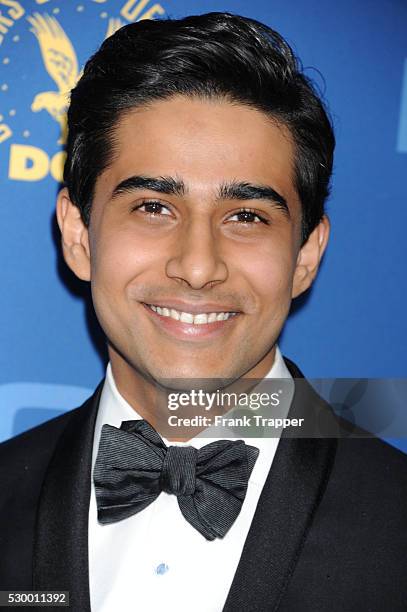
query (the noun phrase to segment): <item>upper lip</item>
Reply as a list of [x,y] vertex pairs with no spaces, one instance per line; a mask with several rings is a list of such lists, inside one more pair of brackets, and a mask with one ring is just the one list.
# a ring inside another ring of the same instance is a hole
[[203,313],[240,312],[238,309],[225,305],[221,305],[207,302],[205,303],[189,303],[172,299],[169,299],[164,301],[160,300],[149,302],[145,302],[145,304],[157,306],[164,308],[175,309],[181,312],[185,312],[195,314]]

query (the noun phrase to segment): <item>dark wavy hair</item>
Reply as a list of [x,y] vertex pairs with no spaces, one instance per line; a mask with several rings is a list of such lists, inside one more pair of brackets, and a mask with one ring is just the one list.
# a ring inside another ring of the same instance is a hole
[[153,101],[177,95],[224,99],[243,104],[263,112],[288,128],[295,144],[294,181],[302,206],[302,241],[306,240],[324,215],[324,204],[329,192],[335,142],[332,126],[323,103],[309,79],[303,74],[300,64],[289,45],[277,32],[256,20],[226,13],[209,13],[180,19],[146,20],[124,26],[104,42],[86,64],[82,77],[72,91],[68,117],[67,157],[64,170],[64,180],[73,203],[79,207],[84,222],[88,225],[96,180],[112,161],[114,153],[113,137],[116,124],[126,111]]

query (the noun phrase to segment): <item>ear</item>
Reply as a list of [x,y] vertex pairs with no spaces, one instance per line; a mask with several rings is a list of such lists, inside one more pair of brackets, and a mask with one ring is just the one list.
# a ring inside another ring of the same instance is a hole
[[308,289],[316,276],[322,257],[328,242],[330,227],[330,223],[328,218],[325,214],[322,219],[315,229],[311,233],[306,242],[301,248],[297,258],[296,268],[294,274],[292,294],[293,299]]
[[90,281],[90,255],[88,230],[81,217],[79,208],[71,202],[67,188],[63,188],[58,195],[56,209],[57,219],[61,234],[61,239],[64,258],[67,264],[77,277],[86,281]]

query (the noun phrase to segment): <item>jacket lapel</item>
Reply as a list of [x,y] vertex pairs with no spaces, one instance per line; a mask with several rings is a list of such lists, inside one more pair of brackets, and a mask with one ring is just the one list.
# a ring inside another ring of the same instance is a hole
[[[252,524],[247,537],[239,564],[224,607],[224,612],[236,612],[236,610],[249,610],[253,612],[260,612],[277,610],[294,569],[313,518],[325,489],[334,460],[336,449],[336,439],[300,438],[289,439],[283,436],[279,443],[270,471],[259,500]],[[331,414],[331,409],[303,379],[300,388],[296,387],[290,412],[290,418],[304,417],[315,421],[321,408]],[[304,377],[292,362],[285,360],[294,379]]]
[[33,589],[38,590],[62,590],[70,592],[70,606],[73,611],[90,612],[88,556],[88,515],[91,485],[91,464],[94,427],[103,381],[93,395],[83,406],[72,413],[72,417],[57,443],[56,450],[47,470],[41,493],[36,524],[33,561]]
[[[224,608],[224,612],[277,610],[293,571],[313,518],[326,486],[336,452],[336,440],[311,438],[288,439],[282,436],[270,471],[262,492]],[[38,590],[70,591],[70,606],[73,611],[90,612],[88,549],[88,518],[91,484],[91,465],[94,428],[103,381],[93,395],[82,407],[74,412],[58,443],[43,484],[37,518],[33,562],[33,589]],[[314,419],[321,408],[322,400],[304,380],[300,392],[295,391],[289,416],[293,418],[302,417]],[[294,378],[304,378],[294,364],[285,360]],[[323,411],[330,411],[330,407],[323,403]]]

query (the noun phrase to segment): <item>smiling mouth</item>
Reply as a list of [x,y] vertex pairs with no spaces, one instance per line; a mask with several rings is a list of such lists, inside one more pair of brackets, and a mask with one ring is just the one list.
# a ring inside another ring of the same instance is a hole
[[196,325],[204,325],[221,321],[225,321],[233,317],[237,316],[240,312],[226,312],[190,313],[172,308],[162,307],[152,304],[144,304],[152,311],[164,317],[167,317],[180,322]]

